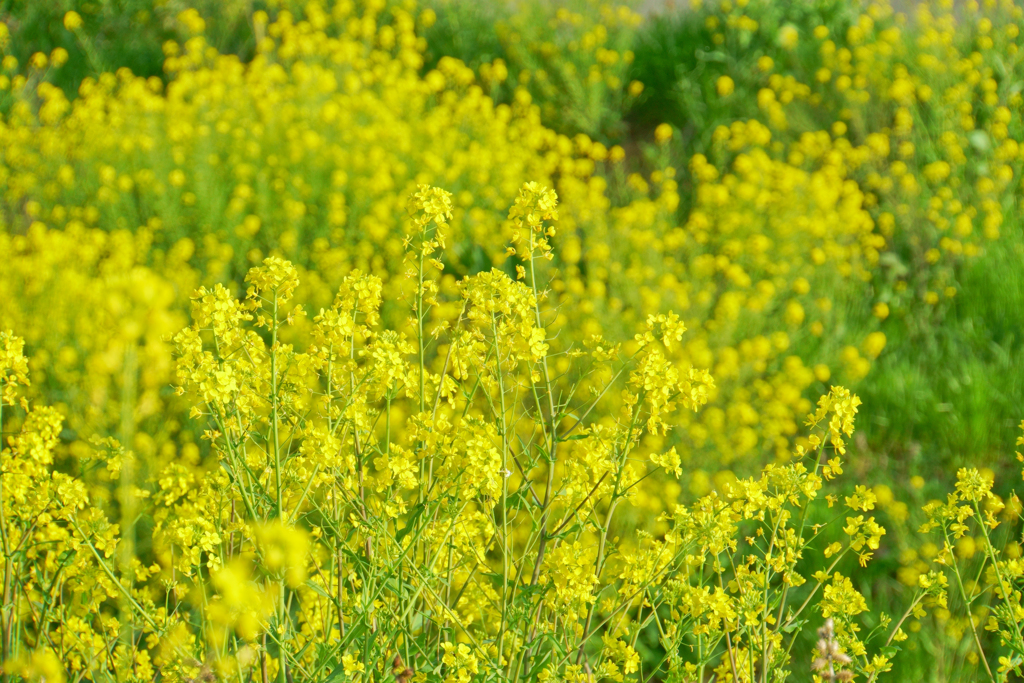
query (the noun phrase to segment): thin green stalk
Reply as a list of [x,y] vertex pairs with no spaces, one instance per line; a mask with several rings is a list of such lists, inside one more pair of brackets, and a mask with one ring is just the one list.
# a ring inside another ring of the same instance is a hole
[[255,508],[255,504],[245,486],[243,468],[238,464],[241,459],[228,433],[226,420],[219,413],[214,412],[213,417],[221,432],[225,436],[224,440],[230,462],[231,472],[239,488],[243,503],[252,521],[256,522],[260,520]]
[[[778,613],[776,620],[776,633],[782,626],[782,620],[790,587],[788,583],[783,586]],[[805,526],[807,514],[810,507],[811,500],[809,498],[802,509],[796,537],[801,544],[801,551],[803,546],[803,533]],[[821,464],[825,446],[824,441],[819,449],[814,468],[812,474],[816,475]]]
[[495,317],[493,314],[491,318],[495,349],[495,365],[498,384],[500,411],[499,417],[502,442],[502,490],[501,495],[502,523],[502,599],[497,660],[497,669],[503,669],[505,638],[505,625],[507,620],[509,557],[510,550],[508,541],[509,537],[507,512],[508,492],[508,477],[503,473],[507,471],[508,441],[504,381],[501,364],[502,362],[499,336]]
[[[599,578],[603,567],[607,536],[618,501],[621,494],[619,490],[624,466],[631,450],[630,445],[633,431],[636,427],[639,410],[635,410],[626,434],[621,460],[621,464],[617,473],[610,504],[601,533],[597,558],[595,565],[595,573]],[[595,610],[595,604],[590,604],[583,632],[589,631]],[[577,654],[577,664],[581,662],[586,641],[584,640],[580,642]],[[641,399],[636,405],[640,405]]]
[[159,633],[159,627],[156,622],[125,588],[106,564],[91,541],[85,534],[73,518],[70,521],[73,527],[79,534],[82,538],[84,543],[89,547],[97,562],[108,578],[119,590],[124,596],[128,602],[155,632]]
[[271,392],[272,408],[271,423],[274,451],[274,468],[276,491],[276,518],[281,518],[283,511],[283,493],[281,483],[281,466],[279,432],[279,400],[277,382],[277,356],[278,348],[277,339],[279,322],[278,321],[278,297],[275,289],[274,296],[271,353]]
[[[986,524],[977,501],[973,501],[973,506],[977,515],[978,525],[981,529],[985,539],[986,553],[989,557],[1005,602],[1010,599],[1011,593],[1000,569]],[[1019,643],[1024,643],[1019,623],[1013,619],[1012,624]]]
[[419,378],[418,396],[419,402],[419,412],[423,412],[425,408],[425,347],[423,329],[424,312],[423,299],[424,265],[425,257],[422,246],[419,250],[418,273],[418,284],[416,304],[418,354],[419,366],[418,370]]
[[[979,657],[987,673],[990,680],[995,683],[996,679],[990,667],[981,644],[980,638],[971,612],[972,599],[968,598],[955,558],[953,558],[949,566],[952,570],[961,596],[965,603],[966,611],[966,617],[970,626],[974,641],[977,648]],[[948,533],[945,528],[943,531],[947,547],[952,547],[949,541]]]
[[[4,478],[4,470],[2,461],[0,461],[0,539],[2,539],[5,560],[4,565],[4,581],[3,602],[0,608],[0,651],[3,657],[3,661],[7,661],[9,654],[9,629],[5,616],[8,609],[9,586],[12,580],[13,566],[7,530],[7,522],[4,511],[5,503]],[[0,435],[2,435],[3,419],[3,401],[0,399]],[[2,680],[6,683],[9,679],[5,669],[2,673]],[[0,444],[0,452],[2,452],[2,444]]]
[[[135,477],[135,457],[131,450],[134,439],[135,424],[133,412],[135,407],[137,388],[137,361],[136,348],[133,344],[128,346],[123,369],[123,394],[121,404],[121,416],[120,435],[122,447],[122,462],[118,486],[121,522],[122,540],[119,556],[120,572],[131,581],[131,564],[135,555],[136,535],[135,523],[136,519],[136,500],[134,491]],[[130,650],[131,643],[132,625],[128,620],[122,620],[119,636],[126,650]],[[129,611],[122,606],[122,611],[127,614]]]
[[[765,572],[763,602],[763,614],[767,617],[769,609],[769,599],[771,575],[771,555],[774,548],[778,532],[783,519],[784,508],[779,512],[765,557]],[[762,682],[767,683],[769,667],[768,657],[769,653],[769,642],[768,638],[769,626],[766,619],[762,625]],[[753,663],[753,654],[750,659]]]
[[[782,628],[787,627],[796,621],[799,616],[810,603],[817,591],[824,585],[823,582],[817,582],[815,586],[801,605],[785,623]],[[837,555],[835,559],[829,567],[824,573],[827,575],[831,575],[833,569],[837,566],[840,561],[849,551],[849,546]],[[794,642],[798,634],[794,634],[793,637]]]
[[[540,568],[544,558],[547,540],[546,528],[554,476],[554,467],[557,457],[556,450],[558,442],[558,436],[556,430],[556,415],[547,357],[546,353],[541,360],[543,375],[548,402],[549,413],[548,418],[548,474],[543,503],[542,517],[540,522],[541,534],[537,560],[531,581],[531,586],[535,586],[539,578]],[[534,231],[530,229],[530,273],[531,287],[534,297],[534,304],[535,322],[538,329],[543,329],[540,310],[539,293],[537,287],[534,248]],[[540,412],[540,402],[536,395],[536,388],[534,384],[535,399]]]
[[[920,591],[892,630],[887,640],[883,646],[883,650],[890,645],[902,625],[925,596],[924,591]],[[880,672],[876,669],[866,683],[873,683]]]

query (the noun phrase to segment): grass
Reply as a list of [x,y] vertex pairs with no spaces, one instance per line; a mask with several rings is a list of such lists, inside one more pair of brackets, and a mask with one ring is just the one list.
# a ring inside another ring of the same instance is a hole
[[[51,69],[46,78],[73,97],[84,78],[128,68],[136,75],[147,77],[164,77],[162,46],[166,40],[186,40],[189,31],[175,18],[185,9],[194,8],[210,20],[206,38],[223,53],[237,54],[249,59],[255,50],[248,18],[252,11],[264,7],[267,3],[250,0],[169,0],[162,2],[147,0],[101,0],[97,2],[78,0],[55,0],[51,2],[38,2],[34,0],[0,0],[0,19],[10,30],[10,39],[3,49],[5,55],[13,56],[24,66],[35,52],[49,55],[55,48],[64,48],[69,54],[67,63],[58,69]],[[68,11],[76,11],[83,19],[82,27],[72,32],[65,28],[63,21]]]
[[961,272],[957,297],[944,316],[923,324],[893,319],[884,326],[890,343],[875,369],[860,388],[866,403],[867,428],[873,448],[888,450],[914,460],[922,475],[934,474],[936,460],[960,466],[981,460],[989,467],[1007,461],[1016,428],[1022,417],[1024,384],[1024,282],[1020,266],[1024,250],[1024,225],[1010,224],[999,242],[992,244]]

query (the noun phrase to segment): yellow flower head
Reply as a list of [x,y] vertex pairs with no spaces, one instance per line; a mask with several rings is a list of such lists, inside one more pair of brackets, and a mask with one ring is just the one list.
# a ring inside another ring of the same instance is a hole
[[787,50],[793,50],[797,45],[799,41],[799,33],[797,28],[791,24],[787,24],[780,29],[777,36],[778,44],[783,48]]
[[297,270],[290,262],[278,257],[269,257],[263,260],[263,266],[251,268],[246,277],[246,282],[250,283],[247,293],[247,298],[258,306],[262,306],[264,301],[276,301],[280,304],[288,301],[291,297],[299,283]]
[[827,436],[833,445],[840,454],[845,454],[845,446],[844,437],[848,437],[852,434],[854,427],[854,421],[858,407],[861,403],[860,399],[841,386],[832,386],[829,393],[819,398],[817,411],[808,416],[807,424],[813,428],[827,418]]
[[74,11],[69,11],[64,15],[63,22],[64,27],[69,31],[74,31],[82,27],[83,21],[81,15]]
[[18,385],[29,386],[30,382],[28,375],[28,362],[24,354],[24,340],[13,335],[12,331],[1,331],[0,336],[0,400],[3,404],[14,405],[17,398],[16,394]]
[[732,78],[726,75],[723,75],[718,78],[716,82],[716,89],[719,96],[726,97],[732,94],[735,88],[734,82]]

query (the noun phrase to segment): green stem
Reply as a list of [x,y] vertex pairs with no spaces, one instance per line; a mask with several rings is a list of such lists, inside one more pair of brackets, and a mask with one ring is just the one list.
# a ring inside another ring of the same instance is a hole
[[[920,592],[916,598],[912,602],[899,621],[892,630],[882,649],[889,646],[902,625],[925,596],[925,592]],[[880,672],[876,669],[866,683],[873,683]]]
[[278,346],[277,342],[278,328],[278,298],[276,290],[274,296],[272,331],[271,358],[271,392],[272,408],[271,423],[274,452],[274,466],[276,493],[276,517],[280,519],[283,513],[283,493],[281,483],[281,466],[279,432],[279,403],[277,379],[277,358]]
[[[4,468],[2,460],[0,460],[0,533],[4,554],[4,582],[3,603],[0,609],[0,651],[5,662],[9,657],[9,630],[6,618],[8,596],[9,592],[8,587],[12,580],[13,567],[7,530],[7,522],[4,510],[5,505],[4,484]],[[0,399],[0,435],[3,435],[3,401]],[[5,669],[1,676],[4,683],[9,680]],[[3,453],[2,443],[0,443],[0,454]]]
[[[776,633],[782,628],[782,620],[789,590],[789,585],[788,583],[783,587],[778,614],[776,620]],[[805,526],[807,514],[812,500],[809,498],[802,510],[796,538],[803,546],[803,533]],[[820,466],[825,447],[823,443],[819,449],[813,473],[816,475]]]
[[[986,554],[988,554],[994,571],[995,572],[1004,601],[1008,601],[1011,595],[1010,591],[999,568],[998,560],[995,556],[995,551],[991,541],[985,521],[980,509],[978,502],[974,501],[973,505],[978,518],[978,523],[984,536],[986,544]],[[1011,620],[1019,644],[1023,641],[1019,623],[1015,620]]]
[[417,324],[417,333],[419,368],[419,411],[422,413],[425,409],[425,347],[423,329],[424,312],[423,307],[424,261],[425,256],[421,245],[419,257],[418,268],[417,311],[416,310]]
[[94,545],[85,534],[74,519],[69,519],[72,525],[82,538],[84,543],[88,546],[96,559],[99,565],[109,579],[119,590],[129,603],[155,632],[159,632],[159,627],[156,622],[135,599],[130,593],[117,579],[98,552]]
[[507,620],[509,559],[510,550],[508,541],[509,535],[507,512],[508,488],[508,477],[504,474],[507,470],[507,460],[509,448],[506,421],[506,408],[499,335],[495,317],[493,313],[491,318],[495,349],[495,365],[498,383],[500,410],[499,418],[502,442],[502,490],[501,494],[502,520],[501,544],[502,548],[502,602],[498,649],[497,667],[500,671],[503,667],[505,640],[505,625]]
[[[955,558],[953,558],[950,565],[957,583],[961,596],[965,603],[966,613],[966,617],[970,625],[975,644],[977,648],[979,657],[992,683],[996,681],[994,674],[991,670],[981,644],[980,638],[971,612],[971,605],[973,601],[967,596]],[[949,542],[948,534],[944,528],[944,534],[947,547],[952,548]]]

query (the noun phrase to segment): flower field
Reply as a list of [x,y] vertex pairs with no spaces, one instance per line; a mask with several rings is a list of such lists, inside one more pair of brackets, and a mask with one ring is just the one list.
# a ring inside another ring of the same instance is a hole
[[1024,506],[1015,492],[1024,473],[1024,159],[1024,9],[1009,0],[889,2],[709,0],[653,13],[598,0],[471,3],[452,0],[128,0],[67,3],[0,2],[0,678],[7,681],[326,683],[1009,681],[1024,680]]

